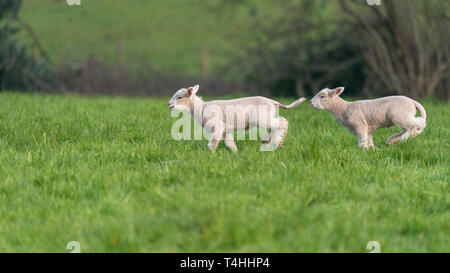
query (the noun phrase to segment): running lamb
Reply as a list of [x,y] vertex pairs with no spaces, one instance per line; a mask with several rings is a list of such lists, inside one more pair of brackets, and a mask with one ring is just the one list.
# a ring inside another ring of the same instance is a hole
[[[371,100],[365,100],[348,102],[339,97],[345,88],[339,87],[331,90],[326,88],[317,93],[310,103],[311,107],[318,109],[328,110],[341,124],[358,137],[358,142],[359,146],[366,149],[374,146],[372,132],[380,128],[388,128],[395,124],[399,126],[403,131],[389,137],[386,142],[386,146],[415,137],[423,131],[426,125],[426,113],[424,107],[419,103],[405,96],[392,96]],[[420,110],[420,117],[416,117],[416,110]]]
[[224,139],[226,147],[233,152],[237,152],[237,148],[233,138],[234,134],[234,130],[247,130],[254,127],[269,129],[270,132],[262,138],[262,143],[273,147],[271,150],[282,147],[284,141],[288,130],[288,121],[284,117],[278,116],[276,107],[287,108],[293,108],[307,99],[301,98],[289,105],[283,105],[276,101],[263,97],[250,97],[228,100],[217,100],[206,102],[202,101],[196,94],[199,88],[199,84],[195,86],[178,90],[169,101],[168,106],[169,110],[185,111],[189,112],[197,123],[201,125],[211,136],[208,146],[211,152],[215,151],[221,139]]

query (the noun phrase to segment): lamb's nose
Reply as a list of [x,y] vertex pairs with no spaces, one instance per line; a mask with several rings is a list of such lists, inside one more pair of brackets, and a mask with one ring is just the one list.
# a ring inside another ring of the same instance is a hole
[[312,108],[313,105],[311,101],[309,104]]

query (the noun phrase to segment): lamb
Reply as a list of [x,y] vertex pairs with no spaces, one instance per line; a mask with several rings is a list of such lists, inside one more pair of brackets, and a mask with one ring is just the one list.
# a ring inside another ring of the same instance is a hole
[[[331,90],[326,88],[317,93],[310,103],[311,107],[318,109],[328,110],[341,124],[358,137],[358,142],[359,146],[366,149],[374,146],[372,132],[380,128],[388,128],[394,125],[398,125],[403,131],[391,136],[386,140],[386,145],[390,145],[407,140],[408,138],[412,138],[420,134],[424,129],[426,125],[426,113],[424,107],[416,101],[404,96],[390,96],[372,100],[366,100],[347,102],[338,96],[343,92],[344,87],[339,87]],[[416,117],[416,110],[420,110],[420,117]]]
[[[228,100],[217,100],[206,102],[202,101],[196,94],[199,88],[199,84],[195,86],[178,90],[169,101],[168,106],[169,110],[184,111],[189,112],[197,123],[201,125],[211,136],[208,145],[210,151],[214,153],[221,139],[224,139],[226,147],[233,152],[238,151],[234,139],[234,130],[247,130],[255,127],[268,129],[269,133],[262,139],[262,145],[268,145],[274,149],[281,148],[286,137],[288,129],[288,120],[283,117],[277,115],[278,107],[287,109],[295,107],[307,99],[301,98],[289,105],[284,105],[276,101],[260,96],[243,98]],[[265,150],[269,150],[266,146]]]

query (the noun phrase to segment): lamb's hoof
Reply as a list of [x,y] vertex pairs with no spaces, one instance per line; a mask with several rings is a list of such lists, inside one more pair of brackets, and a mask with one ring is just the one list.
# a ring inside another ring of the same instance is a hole
[[390,140],[388,139],[385,143],[386,146],[391,146],[399,142],[399,140]]

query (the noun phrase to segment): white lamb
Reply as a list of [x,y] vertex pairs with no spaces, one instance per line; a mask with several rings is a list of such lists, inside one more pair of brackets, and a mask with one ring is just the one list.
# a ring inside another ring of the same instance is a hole
[[214,153],[220,140],[224,139],[227,148],[234,152],[238,151],[233,138],[234,130],[247,130],[254,127],[269,129],[270,133],[262,139],[262,144],[271,144],[274,148],[282,147],[284,141],[288,130],[288,123],[287,119],[277,115],[276,107],[289,109],[295,107],[307,99],[301,98],[289,105],[284,105],[276,101],[263,97],[250,97],[228,100],[217,100],[206,102],[202,101],[196,94],[199,88],[199,84],[195,86],[178,90],[169,101],[168,106],[169,110],[185,111],[189,112],[197,123],[201,125],[211,136],[208,147]]
[[[339,97],[345,88],[339,87],[331,90],[326,88],[317,93],[315,97],[310,101],[310,106],[314,108],[328,110],[341,124],[358,137],[359,147],[366,148],[374,147],[372,132],[380,128],[387,128],[397,124],[403,131],[389,137],[386,142],[386,146],[415,137],[423,131],[426,125],[426,113],[424,107],[416,101],[404,96],[392,96],[371,100],[365,100],[348,102]],[[420,117],[416,117],[416,110],[420,110]]]

